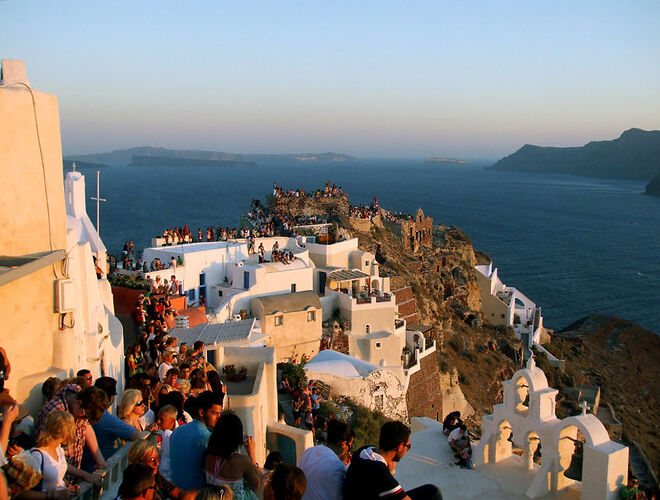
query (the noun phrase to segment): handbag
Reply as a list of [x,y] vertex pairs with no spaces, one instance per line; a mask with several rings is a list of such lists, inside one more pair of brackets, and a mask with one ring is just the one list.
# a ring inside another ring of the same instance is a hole
[[29,452],[24,450],[18,454],[10,457],[7,463],[2,468],[5,474],[7,480],[9,492],[12,497],[19,493],[35,488],[43,480],[43,475],[35,457]]

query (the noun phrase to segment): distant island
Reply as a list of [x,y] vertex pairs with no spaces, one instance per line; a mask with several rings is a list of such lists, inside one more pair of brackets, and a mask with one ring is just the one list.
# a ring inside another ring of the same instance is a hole
[[466,162],[465,160],[448,158],[440,157],[429,157],[425,159],[425,163],[434,164],[465,164]]
[[142,156],[134,155],[128,166],[182,167],[252,167],[257,166],[256,162],[224,160],[191,159],[170,157],[148,156]]
[[309,162],[322,161],[352,161],[356,159],[348,155],[329,152],[325,153],[273,154],[241,154],[202,150],[173,150],[164,148],[143,146],[133,148],[114,150],[110,152],[75,155],[68,155],[65,160],[72,161],[82,161],[116,166],[131,165],[134,157],[147,157],[168,158],[191,160],[214,160],[236,162],[293,161]]
[[649,131],[633,128],[622,133],[620,137],[613,140],[591,142],[581,147],[545,147],[526,145],[514,153],[501,159],[489,168],[497,170],[544,173],[558,173],[609,178],[623,178],[645,180],[651,180],[660,170],[660,130]]
[[100,170],[109,167],[109,165],[105,164],[82,161],[76,160],[76,161],[64,159],[63,162],[63,167],[65,171],[71,170],[73,166],[73,163],[75,163],[77,169],[96,169]]
[[651,195],[656,196],[660,196],[660,173],[659,173],[646,185],[645,192],[645,193]]

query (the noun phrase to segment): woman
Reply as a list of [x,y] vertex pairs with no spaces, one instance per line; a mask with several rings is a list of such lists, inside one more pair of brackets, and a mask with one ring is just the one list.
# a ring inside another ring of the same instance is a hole
[[153,500],[159,500],[169,498],[176,500],[182,498],[185,492],[161,475],[158,471],[160,461],[158,453],[157,444],[147,440],[141,440],[133,443],[128,452],[128,458],[129,464],[144,464],[148,466],[152,469],[154,475],[156,490],[155,489]]
[[[230,487],[236,500],[252,500],[257,498],[255,493],[259,490],[262,480],[262,475],[256,466],[254,455],[255,446],[252,437],[248,436],[244,438],[242,422],[238,416],[229,412],[221,415],[216,424],[208,444],[205,465],[207,483],[218,485],[224,484]],[[245,447],[248,456],[239,454],[238,450],[241,445]]]
[[138,373],[143,373],[144,360],[143,356],[141,352],[141,347],[139,343],[134,343],[129,346],[127,356],[126,358],[128,375],[129,378],[134,376]]
[[46,418],[37,440],[37,447],[33,448],[30,452],[39,464],[43,479],[35,489],[21,494],[20,498],[37,500],[44,499],[66,499],[78,494],[79,489],[78,485],[68,486],[65,482],[64,477],[66,473],[85,481],[94,483],[100,486],[102,479],[101,475],[88,473],[67,463],[64,450],[61,446],[72,442],[75,438],[76,426],[74,417],[68,411],[52,411]]
[[123,393],[119,404],[118,413],[119,418],[139,431],[145,430],[140,420],[140,418],[146,413],[146,403],[140,390],[134,389],[126,389]]
[[209,485],[207,484],[200,489],[195,497],[195,500],[233,500],[233,493],[229,487],[225,485],[218,486],[214,485]]

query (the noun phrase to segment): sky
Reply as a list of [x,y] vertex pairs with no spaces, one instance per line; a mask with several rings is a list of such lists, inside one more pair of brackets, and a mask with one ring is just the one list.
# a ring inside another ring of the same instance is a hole
[[660,129],[660,8],[658,0],[612,1],[320,1],[257,1],[251,2],[143,0],[139,1],[0,0],[0,58],[25,60],[31,86],[59,97],[64,154],[100,152],[141,145],[251,153],[338,152],[363,157],[412,157],[443,156],[471,159],[498,159],[526,144],[572,146],[595,140],[613,139],[629,128]]

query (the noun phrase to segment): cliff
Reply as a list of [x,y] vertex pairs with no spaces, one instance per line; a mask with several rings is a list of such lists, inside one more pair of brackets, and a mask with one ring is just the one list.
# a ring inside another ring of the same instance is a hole
[[133,156],[132,160],[129,166],[144,166],[167,167],[248,167],[258,165],[254,162],[239,161],[227,160],[217,160],[189,159],[168,157],[148,156]]
[[647,194],[655,196],[660,196],[660,173],[657,175],[646,185],[645,192]]
[[611,178],[625,178],[647,180],[656,175],[660,169],[660,131],[646,131],[633,128],[622,133],[620,137],[615,140],[591,142],[581,147],[545,147],[526,145],[514,153],[496,162],[491,168],[497,170],[544,173],[556,173]]
[[607,402],[615,409],[617,419],[623,424],[623,440],[628,443],[636,441],[644,451],[656,473],[660,471],[660,434],[657,430],[657,425],[660,420],[660,366],[657,361],[660,354],[660,336],[629,321],[614,317],[599,315],[592,315],[581,319],[553,335],[551,343],[546,345],[550,352],[566,359],[566,372],[562,377],[557,370],[551,370],[542,365],[550,382],[556,389],[578,385],[596,385],[601,387],[601,400],[599,414],[604,410]]
[[246,162],[279,161],[350,161],[356,159],[348,155],[328,152],[329,153],[271,154],[242,154],[202,150],[175,150],[163,148],[142,146],[133,148],[115,150],[110,152],[66,156],[66,160],[85,161],[116,166],[129,164],[134,156],[206,160],[216,160]]

